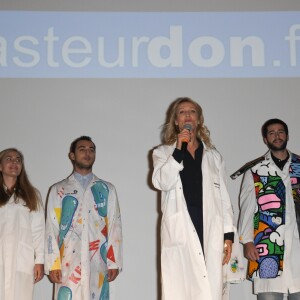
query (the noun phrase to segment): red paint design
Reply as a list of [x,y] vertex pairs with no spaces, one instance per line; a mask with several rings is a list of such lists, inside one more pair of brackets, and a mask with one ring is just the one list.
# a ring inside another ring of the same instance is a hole
[[69,278],[69,280],[76,284],[78,284],[78,283],[81,279],[81,267],[79,266],[77,266],[74,271]]
[[107,254],[107,258],[112,261],[115,262],[115,258],[113,248],[111,245],[110,248],[108,250]]

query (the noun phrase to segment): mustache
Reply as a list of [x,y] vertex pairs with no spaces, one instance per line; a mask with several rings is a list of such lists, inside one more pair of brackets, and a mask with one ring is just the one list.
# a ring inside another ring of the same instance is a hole
[[282,139],[279,138],[275,139],[274,139],[272,143],[273,143],[282,142],[280,143],[286,142]]

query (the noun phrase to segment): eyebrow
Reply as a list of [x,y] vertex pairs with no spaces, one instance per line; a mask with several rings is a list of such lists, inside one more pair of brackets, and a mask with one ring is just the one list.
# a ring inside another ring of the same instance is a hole
[[81,145],[83,146],[79,146],[77,149],[87,148],[91,149],[95,149],[95,147],[93,146],[88,147]]
[[279,129],[277,130],[269,130],[268,133],[274,132],[278,131],[276,132],[285,132],[285,130],[283,129]]

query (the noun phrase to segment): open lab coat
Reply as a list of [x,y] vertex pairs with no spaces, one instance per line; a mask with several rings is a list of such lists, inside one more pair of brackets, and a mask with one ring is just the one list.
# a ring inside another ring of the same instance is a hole
[[17,204],[14,199],[14,195],[12,195],[8,202],[4,206],[0,207],[0,300],[33,300],[34,276],[34,264],[44,264],[44,242],[45,224],[44,211],[41,203],[39,210],[30,212],[28,208],[24,205],[24,201],[20,198]]
[[162,282],[162,300],[222,300],[223,270],[222,266],[224,239],[224,233],[234,232],[232,207],[226,186],[224,163],[221,156],[217,150],[208,148],[204,145],[202,164],[203,182],[203,230],[205,259],[199,239],[188,212],[179,172],[184,168],[183,163],[178,163],[172,156],[175,146],[162,145],[155,149],[153,153],[154,170],[152,180],[155,187],[162,191],[162,198],[161,207],[163,215],[161,225],[161,260]]
[[86,190],[84,190],[73,174],[66,179],[52,186],[48,197],[46,231],[45,274],[53,270],[62,270],[62,284],[55,284],[55,300],[84,300],[101,299],[106,300],[110,299],[110,285],[107,280],[107,269],[122,269],[122,238],[121,217],[117,195],[114,185],[98,178],[94,175]]

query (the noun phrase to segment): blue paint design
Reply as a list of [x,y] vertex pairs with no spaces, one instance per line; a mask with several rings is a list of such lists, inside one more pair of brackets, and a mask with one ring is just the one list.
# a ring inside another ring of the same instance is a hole
[[100,248],[100,254],[102,258],[106,265],[107,261],[107,242],[105,242]]
[[61,286],[63,287],[60,287],[58,294],[58,296],[57,300],[72,300],[72,293],[71,289],[65,286]]
[[68,195],[63,198],[62,203],[62,207],[61,218],[59,236],[59,248],[61,248],[64,239],[66,235],[70,228],[74,214],[76,210],[78,205],[78,201],[75,197]]
[[109,300],[109,284],[107,280],[107,275],[106,273],[102,287],[101,292],[99,299],[100,300]]
[[101,181],[96,181],[94,185],[91,188],[92,193],[94,197],[94,201],[95,201],[98,212],[98,214],[102,217],[106,217],[107,215],[107,203],[109,192],[109,190],[106,184]]
[[277,256],[269,256],[271,257],[267,257],[261,260],[260,265],[260,278],[276,278],[278,275],[278,271],[280,268],[279,264],[279,260]]

